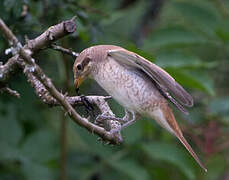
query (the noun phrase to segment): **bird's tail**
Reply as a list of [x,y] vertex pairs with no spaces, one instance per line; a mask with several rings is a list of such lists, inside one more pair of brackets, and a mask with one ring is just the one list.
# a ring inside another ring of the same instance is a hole
[[[185,147],[196,161],[205,172],[207,172],[207,170],[198,157],[192,148],[189,144],[184,137],[182,132],[175,118],[171,108],[167,105],[163,105],[165,106],[161,107],[162,113],[170,128],[169,129],[165,127],[167,129],[171,132],[172,130],[172,134],[174,134],[180,141]],[[157,122],[159,120],[158,118]]]

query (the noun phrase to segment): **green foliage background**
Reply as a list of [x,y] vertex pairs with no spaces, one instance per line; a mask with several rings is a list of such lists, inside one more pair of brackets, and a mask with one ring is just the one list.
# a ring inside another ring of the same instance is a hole
[[[192,94],[195,100],[195,106],[189,110],[191,115],[186,116],[175,110],[176,117],[185,135],[208,169],[208,173],[204,173],[180,143],[172,136],[160,127],[152,120],[143,118],[133,125],[123,131],[124,144],[120,146],[103,145],[96,136],[79,127],[67,117],[67,179],[93,179],[132,179],[136,180],[159,179],[186,179],[193,180],[198,179],[209,180],[229,178],[229,153],[228,149],[229,121],[229,61],[229,2],[225,0],[178,0],[162,1],[162,7],[158,9],[158,17],[149,17],[152,12],[151,6],[156,0],[134,0],[124,7],[125,0],[110,1],[106,0],[40,0],[0,0],[0,16],[9,26],[23,43],[25,34],[31,39],[39,35],[50,26],[77,15],[77,30],[74,34],[62,39],[58,43],[77,52],[96,44],[115,44],[136,52],[164,68],[181,84]],[[33,90],[27,82],[23,74],[14,77],[8,86],[21,93],[21,98],[17,99],[6,94],[1,94],[0,99],[0,180],[31,180],[52,180],[59,179],[61,163],[60,156],[61,147],[60,143],[61,125],[64,116],[61,108],[50,108],[42,103],[35,95]],[[73,58],[48,49],[36,55],[39,64],[52,79],[59,90],[68,91],[68,95],[74,95],[72,68]],[[85,81],[81,88],[81,94],[105,94],[93,81]],[[8,45],[5,39],[0,34],[0,60],[6,62],[10,56],[6,56],[4,52]],[[119,116],[123,116],[123,110],[113,99],[110,103],[115,113]],[[27,6],[29,10],[26,16],[22,17],[23,6]],[[80,108],[81,113],[85,112]]]

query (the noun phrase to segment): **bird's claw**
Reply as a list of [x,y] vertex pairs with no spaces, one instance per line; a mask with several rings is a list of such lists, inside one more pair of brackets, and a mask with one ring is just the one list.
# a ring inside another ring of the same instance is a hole
[[95,121],[102,122],[103,121],[104,122],[106,120],[110,120],[117,121],[121,123],[125,122],[127,121],[122,118],[115,117],[111,116],[103,115],[104,114],[100,115],[97,116]]
[[89,101],[86,96],[82,95],[80,96],[81,100],[81,103],[82,101],[84,108],[85,106],[86,114],[92,117],[94,117],[94,109],[92,105]]
[[112,129],[109,131],[111,135],[117,138],[119,143],[118,144],[120,144],[120,142],[123,142],[123,139],[121,133],[121,127],[117,127],[117,128]]
[[114,128],[116,129],[111,129],[110,132],[112,134],[120,134],[121,130],[121,128]]
[[82,95],[80,97],[82,102],[86,108],[87,110],[91,111],[95,110],[94,109],[92,105],[89,101],[86,96]]
[[77,95],[80,96],[81,101],[83,105],[86,109],[86,114],[88,115],[92,115],[92,117],[96,117],[94,115],[94,109],[92,105],[89,100],[88,100],[86,96],[82,95],[79,91],[79,90],[78,86],[75,90]]

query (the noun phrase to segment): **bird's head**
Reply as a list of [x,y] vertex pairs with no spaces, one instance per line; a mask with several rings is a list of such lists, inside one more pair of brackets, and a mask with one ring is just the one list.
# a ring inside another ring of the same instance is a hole
[[73,67],[74,79],[74,83],[77,90],[78,88],[84,79],[88,76],[92,77],[93,79],[93,75],[92,71],[95,72],[96,72],[96,70],[99,66],[102,61],[103,63],[105,59],[106,60],[108,50],[116,48],[116,49],[120,47],[118,47],[110,45],[96,45],[98,46],[93,46],[86,49],[82,51],[76,59],[74,64]]
[[76,59],[73,66],[74,79],[74,83],[77,90],[78,88],[84,79],[90,74],[92,67],[92,59],[87,53],[81,52],[83,53],[80,53],[78,57]]

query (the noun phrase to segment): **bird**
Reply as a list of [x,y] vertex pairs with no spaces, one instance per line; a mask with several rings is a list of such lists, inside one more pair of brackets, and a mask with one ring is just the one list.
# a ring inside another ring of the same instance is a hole
[[[93,79],[125,109],[125,116],[122,118],[117,118],[117,120],[122,122],[122,128],[114,131],[118,131],[132,124],[141,116],[145,116],[155,120],[158,124],[164,128],[170,133],[179,139],[179,140],[204,171],[208,172],[207,170],[183,135],[170,106],[170,102],[183,113],[188,114],[188,112],[184,107],[193,107],[193,97],[163,69],[136,53],[127,50],[121,47],[113,45],[96,45],[85,49],[76,58],[73,67],[74,81],[75,87],[78,88],[85,78],[89,78]],[[108,117],[101,115],[100,118],[108,119],[111,117]]]

